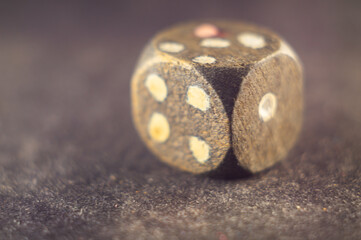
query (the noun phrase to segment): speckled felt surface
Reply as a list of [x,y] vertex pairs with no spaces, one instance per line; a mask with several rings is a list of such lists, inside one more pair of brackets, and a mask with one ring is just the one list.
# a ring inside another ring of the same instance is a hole
[[[198,1],[164,1],[76,3],[60,1],[56,3],[16,2],[1,3],[0,18],[0,239],[323,239],[361,239],[361,90],[360,3],[356,1],[254,1],[250,2]],[[306,71],[305,80],[306,107],[304,127],[299,141],[286,160],[267,171],[255,176],[232,180],[226,180],[193,175],[175,170],[158,161],[145,147],[136,134],[130,116],[129,83],[132,71],[142,47],[155,32],[174,23],[184,20],[209,17],[243,19],[271,28],[287,39],[300,55]]]

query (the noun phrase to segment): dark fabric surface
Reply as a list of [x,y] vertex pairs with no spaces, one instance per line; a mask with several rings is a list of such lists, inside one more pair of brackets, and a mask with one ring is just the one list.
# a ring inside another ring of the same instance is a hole
[[[234,1],[164,1],[97,2],[87,3],[63,2],[10,1],[0,3],[0,239],[289,239],[361,239],[361,57],[361,4],[356,1]],[[285,161],[258,175],[231,181],[188,174],[166,166],[149,153],[136,134],[130,116],[129,81],[137,58],[143,46],[155,32],[176,22],[200,18],[226,18],[247,20],[271,28],[286,38],[300,55],[305,67],[305,99],[306,107],[303,131],[297,144]]]

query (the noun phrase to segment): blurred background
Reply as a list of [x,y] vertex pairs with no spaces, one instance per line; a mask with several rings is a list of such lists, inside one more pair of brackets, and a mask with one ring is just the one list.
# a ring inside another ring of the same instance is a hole
[[[1,1],[0,6],[0,239],[273,239],[361,239],[361,96],[361,1],[210,1],[197,1],[137,0],[131,1]],[[305,70],[305,101],[306,105],[304,129],[297,145],[284,162],[257,176],[231,181],[196,176],[178,171],[163,164],[148,152],[134,130],[130,114],[129,82],[138,57],[147,41],[158,31],[180,21],[209,18],[238,19],[266,26],[283,36],[294,48],[303,62]]]

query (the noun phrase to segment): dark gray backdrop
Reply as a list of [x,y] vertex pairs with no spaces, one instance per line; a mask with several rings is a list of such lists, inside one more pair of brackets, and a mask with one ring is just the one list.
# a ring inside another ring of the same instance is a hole
[[[0,2],[0,239],[249,239],[360,239],[361,235],[361,96],[361,46],[361,4],[355,1],[212,1],[100,1],[96,2],[62,1],[7,1]],[[261,174],[250,178],[229,181],[193,175],[175,170],[158,161],[144,146],[136,134],[130,118],[129,81],[137,58],[143,46],[156,31],[180,21],[201,18],[225,18],[246,20],[271,28],[286,38],[301,56],[306,72],[306,107],[304,129],[297,145],[284,162]]]

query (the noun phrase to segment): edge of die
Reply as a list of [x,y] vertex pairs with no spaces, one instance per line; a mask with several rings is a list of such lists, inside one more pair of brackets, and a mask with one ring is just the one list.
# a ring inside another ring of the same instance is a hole
[[297,66],[301,68],[301,72],[303,72],[303,65],[298,55],[294,50],[289,44],[289,43],[282,38],[280,36],[280,45],[278,50],[264,58],[256,64],[266,61],[271,58],[281,54],[285,55],[291,58],[297,65]]

